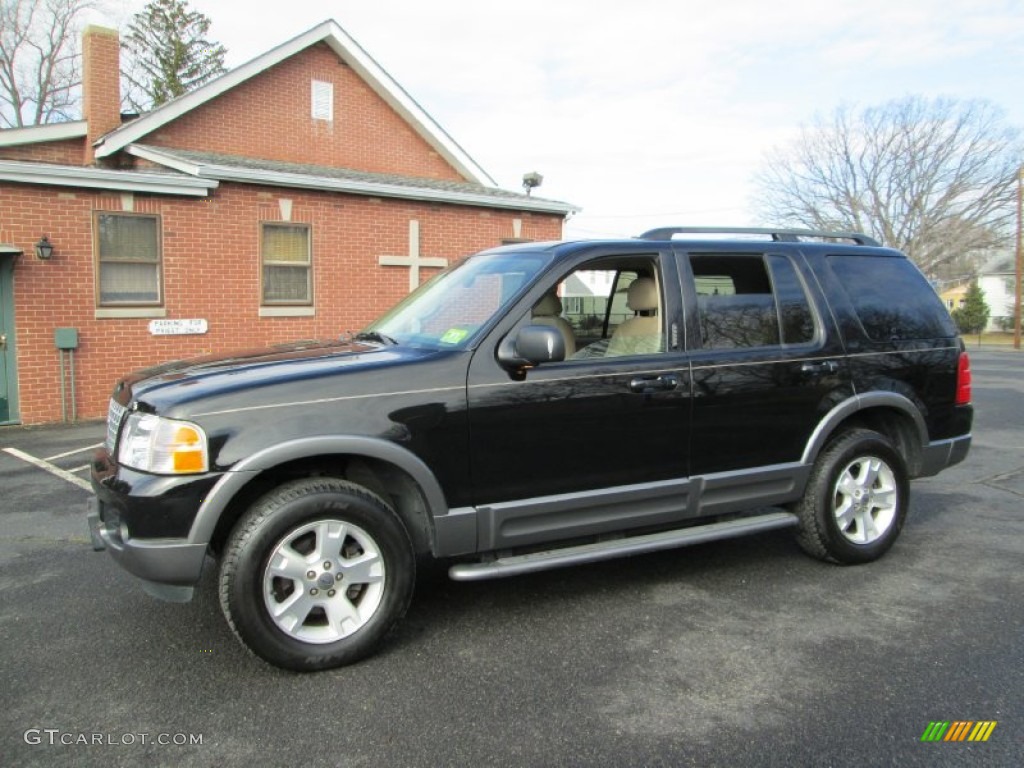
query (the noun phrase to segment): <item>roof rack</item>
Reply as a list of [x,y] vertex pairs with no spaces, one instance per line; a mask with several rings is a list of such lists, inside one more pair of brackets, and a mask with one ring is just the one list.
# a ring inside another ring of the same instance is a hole
[[820,231],[803,229],[754,228],[718,227],[663,227],[649,230],[640,235],[639,239],[652,240],[671,240],[675,234],[734,234],[770,236],[773,241],[790,242],[799,242],[803,239],[809,238],[850,241],[858,245],[880,247],[880,243],[873,238],[861,233]]

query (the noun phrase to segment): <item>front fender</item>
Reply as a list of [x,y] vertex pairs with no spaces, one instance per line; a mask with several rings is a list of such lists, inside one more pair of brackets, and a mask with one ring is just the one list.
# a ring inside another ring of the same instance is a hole
[[265,448],[239,462],[221,477],[202,502],[189,534],[189,542],[197,544],[207,544],[211,539],[221,515],[238,492],[262,472],[292,461],[319,456],[341,454],[375,459],[387,462],[401,469],[414,479],[422,490],[432,517],[448,515],[448,507],[444,494],[436,478],[424,462],[410,451],[394,443],[377,438],[354,436],[318,436],[292,440]]

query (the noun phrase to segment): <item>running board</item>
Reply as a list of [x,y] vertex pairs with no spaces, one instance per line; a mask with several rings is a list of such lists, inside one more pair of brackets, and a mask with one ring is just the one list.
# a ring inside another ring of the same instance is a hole
[[798,517],[785,511],[766,514],[652,534],[641,535],[520,555],[510,556],[487,561],[453,565],[449,570],[449,578],[458,581],[475,581],[513,576],[556,568],[596,562],[620,557],[652,552],[725,539],[798,525]]

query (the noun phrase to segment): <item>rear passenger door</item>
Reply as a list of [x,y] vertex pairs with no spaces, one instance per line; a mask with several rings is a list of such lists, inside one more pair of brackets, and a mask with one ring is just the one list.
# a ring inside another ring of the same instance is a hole
[[849,389],[842,350],[816,283],[799,252],[791,248],[774,252],[764,244],[732,245],[677,252],[686,309],[688,347],[692,366],[693,400],[691,435],[691,476],[736,472],[799,461],[816,424],[834,403],[837,395]]

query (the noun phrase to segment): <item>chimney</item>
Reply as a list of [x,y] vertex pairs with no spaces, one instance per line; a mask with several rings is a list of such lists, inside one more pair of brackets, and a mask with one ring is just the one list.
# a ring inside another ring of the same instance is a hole
[[118,31],[89,24],[83,31],[82,47],[83,65],[82,69],[83,119],[88,122],[86,144],[86,163],[91,164],[94,160],[93,143],[102,136],[120,126],[120,52]]

